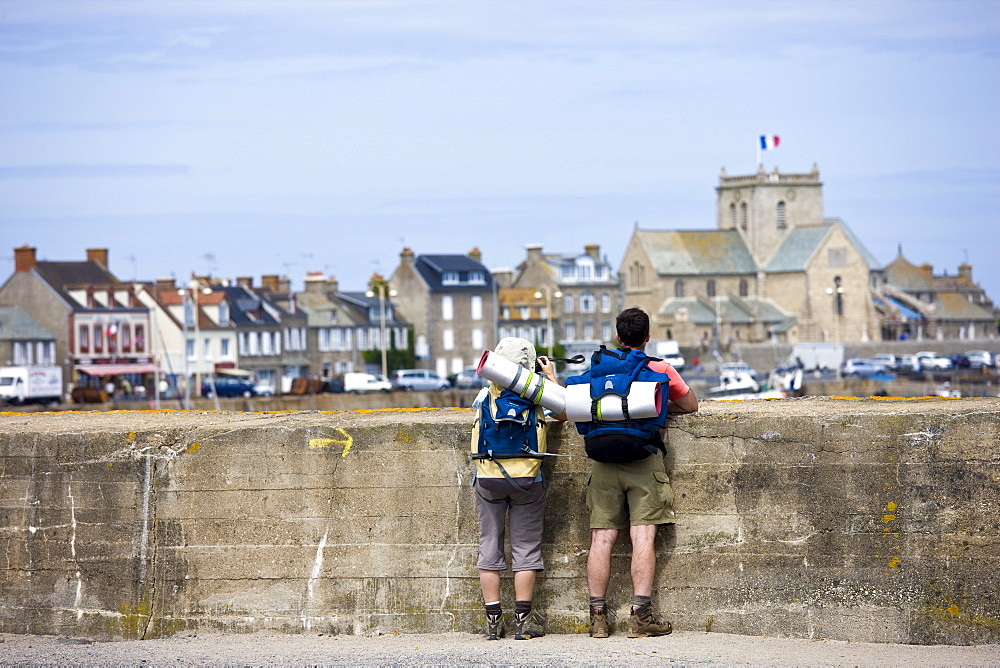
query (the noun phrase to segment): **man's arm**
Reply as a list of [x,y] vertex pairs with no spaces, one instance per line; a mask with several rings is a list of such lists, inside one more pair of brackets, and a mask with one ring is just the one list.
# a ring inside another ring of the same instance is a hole
[[692,413],[698,411],[698,399],[694,392],[689,388],[686,394],[676,399],[668,401],[668,412],[673,413]]

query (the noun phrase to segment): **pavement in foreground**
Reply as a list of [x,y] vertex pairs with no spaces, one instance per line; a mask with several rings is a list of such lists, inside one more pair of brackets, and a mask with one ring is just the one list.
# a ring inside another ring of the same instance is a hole
[[506,639],[490,643],[480,636],[464,633],[363,636],[347,636],[201,633],[154,640],[101,642],[51,636],[0,635],[0,665],[297,665],[368,666],[846,666],[1000,666],[1000,644],[971,646],[928,646],[743,636],[716,633],[680,632],[665,637],[633,639],[617,636],[600,640],[581,635],[553,635],[525,641]]

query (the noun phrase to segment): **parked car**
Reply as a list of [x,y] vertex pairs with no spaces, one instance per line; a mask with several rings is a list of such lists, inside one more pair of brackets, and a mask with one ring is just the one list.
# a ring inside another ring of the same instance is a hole
[[920,363],[916,356],[912,354],[902,354],[898,356],[898,364],[897,369],[901,371],[916,372],[920,370]]
[[952,362],[949,358],[941,356],[937,353],[932,351],[922,351],[916,353],[915,356],[919,361],[921,370],[946,370],[952,368]]
[[847,359],[842,365],[841,370],[842,375],[865,376],[881,373],[885,373],[889,370],[885,365],[877,363],[872,360],[860,358]]
[[867,359],[878,364],[881,364],[890,370],[897,370],[901,369],[901,363],[900,356],[888,353],[878,353]]
[[477,389],[489,386],[489,381],[483,378],[476,373],[476,367],[469,367],[449,377],[451,384],[455,387],[461,389]]
[[241,378],[229,376],[218,376],[218,377],[206,379],[201,383],[201,395],[205,397],[212,398],[216,395],[221,398],[243,397],[247,398],[259,395],[256,385],[252,381]]
[[971,365],[971,361],[966,355],[962,354],[953,354],[948,356],[954,368],[969,368]]
[[407,391],[435,391],[448,389],[451,386],[448,380],[431,371],[423,369],[402,369],[394,372],[392,376],[392,386],[396,389]]
[[345,373],[343,379],[343,387],[345,392],[354,393],[377,392],[389,392],[392,388],[392,384],[385,377],[380,374],[376,375],[365,373],[355,373]]
[[992,368],[995,363],[994,355],[988,351],[982,350],[972,350],[965,353],[965,354],[969,360],[971,368]]

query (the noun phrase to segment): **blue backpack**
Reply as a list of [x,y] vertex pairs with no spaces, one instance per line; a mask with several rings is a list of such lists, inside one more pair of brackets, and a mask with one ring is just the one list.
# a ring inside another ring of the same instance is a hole
[[531,400],[523,398],[508,390],[503,390],[495,400],[488,393],[479,408],[479,433],[477,450],[472,455],[472,459],[488,459],[494,461],[508,482],[518,489],[524,491],[508,474],[499,460],[515,458],[542,458],[543,454],[538,452],[538,436],[535,404]]
[[[584,438],[587,455],[594,460],[604,462],[627,462],[641,460],[656,452],[662,444],[659,434],[666,424],[668,402],[664,399],[657,417],[636,419],[629,416],[627,407],[629,390],[633,382],[658,382],[664,385],[662,391],[665,398],[668,390],[669,377],[666,373],[655,371],[649,367],[649,362],[659,359],[646,356],[641,350],[628,349],[610,350],[603,346],[592,355],[590,371],[566,380],[568,385],[589,383],[592,403],[592,421],[575,423],[578,431]],[[625,420],[603,420],[598,410],[598,400],[608,395],[620,396]]]

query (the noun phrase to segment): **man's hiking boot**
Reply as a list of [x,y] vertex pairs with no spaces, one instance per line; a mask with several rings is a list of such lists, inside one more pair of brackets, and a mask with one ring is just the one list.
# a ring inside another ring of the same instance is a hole
[[513,638],[516,640],[524,640],[544,636],[544,629],[541,623],[534,618],[538,617],[532,612],[516,613],[513,620]]
[[599,609],[592,609],[590,612],[589,633],[590,637],[597,638],[609,638],[609,629],[607,616],[605,607]]
[[672,625],[668,621],[660,622],[653,619],[651,606],[645,605],[640,608],[631,610],[629,620],[627,637],[632,638],[636,638],[648,636],[658,636],[670,634],[672,630]]
[[505,632],[501,614],[487,614],[487,621],[486,640],[498,640],[504,636]]

